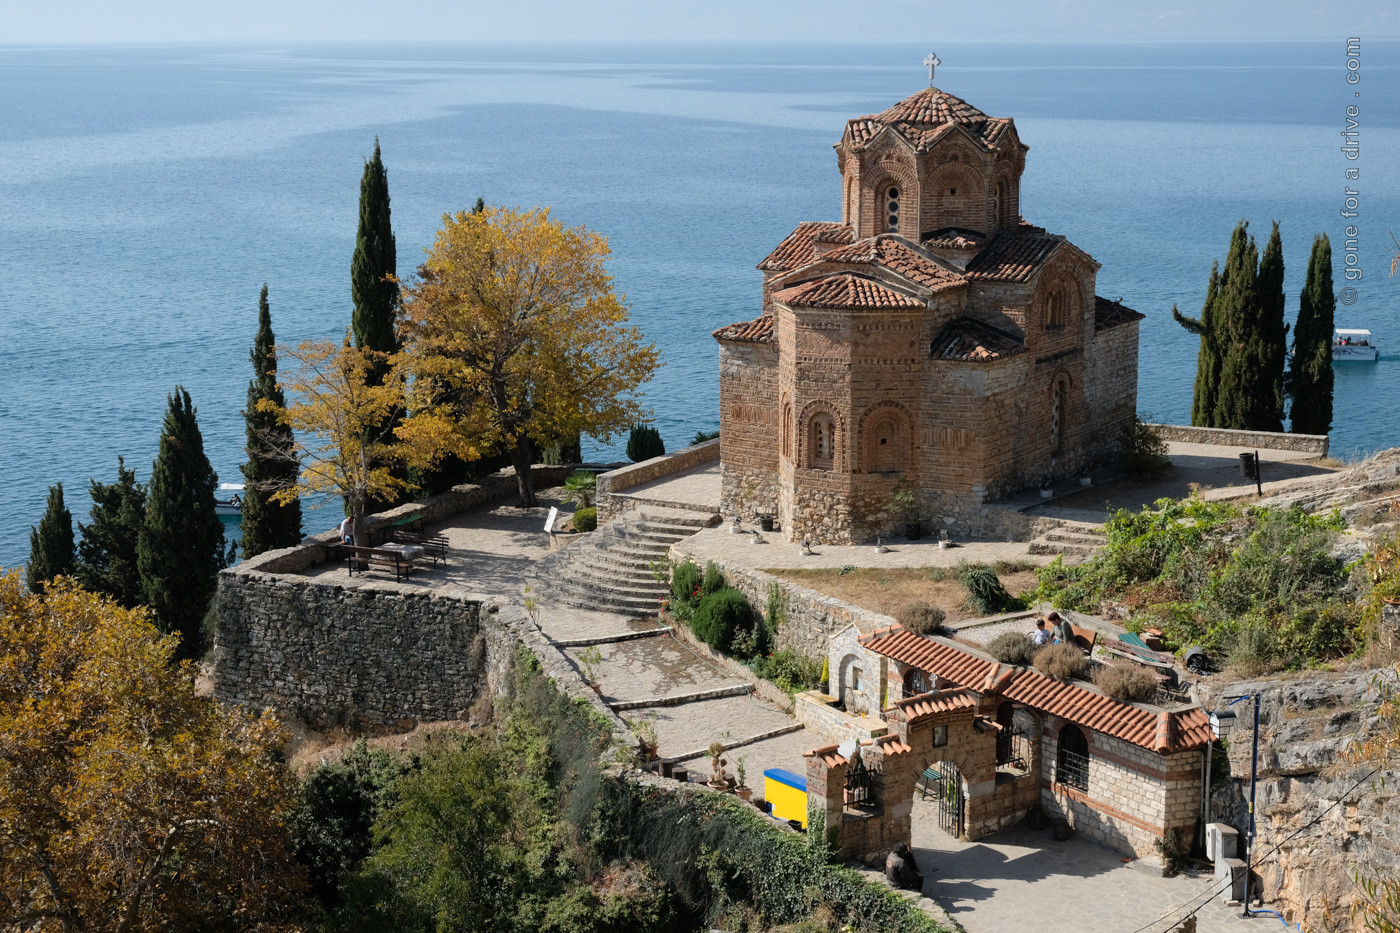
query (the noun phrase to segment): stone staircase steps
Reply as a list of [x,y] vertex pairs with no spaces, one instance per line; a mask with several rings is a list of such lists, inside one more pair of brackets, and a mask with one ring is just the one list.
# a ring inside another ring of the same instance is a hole
[[1056,518],[1046,522],[1040,526],[1040,534],[1027,544],[1029,554],[1039,556],[1061,556],[1072,562],[1078,562],[1092,557],[1107,541],[1102,526],[1077,520]]

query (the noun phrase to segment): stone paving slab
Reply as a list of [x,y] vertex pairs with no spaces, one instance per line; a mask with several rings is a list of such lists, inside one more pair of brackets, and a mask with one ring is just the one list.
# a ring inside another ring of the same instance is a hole
[[917,542],[890,540],[887,553],[877,553],[873,545],[838,546],[834,545],[815,545],[810,556],[802,556],[800,545],[783,542],[780,532],[765,533],[763,543],[755,543],[751,535],[731,533],[725,526],[700,531],[673,546],[674,551],[690,556],[700,564],[709,559],[757,568],[806,569],[851,566],[864,568],[897,567],[954,567],[961,561],[990,564],[999,561],[1025,561],[1038,565],[1049,564],[1055,556],[1030,555],[1028,542],[967,542],[943,550],[934,539],[922,539]]
[[[1215,879],[1185,874],[1172,878],[1161,878],[1123,863],[1121,854],[1078,837],[1056,843],[1048,829],[1037,833],[1021,826],[972,843],[957,841],[938,828],[935,802],[915,799],[913,815],[913,850],[925,877],[924,894],[934,898],[970,933],[1024,933],[1029,930],[1084,931],[1112,931],[1132,933],[1182,905],[1198,903]],[[1227,908],[1215,897],[1197,913],[1199,933],[1277,929],[1280,921],[1271,917],[1241,918],[1239,908]]]
[[[684,646],[668,635],[644,639],[596,646],[603,660],[596,669],[605,701],[627,701],[678,696],[742,683],[701,661]],[[578,664],[579,654],[588,649],[568,648],[565,653]]]
[[720,507],[721,484],[719,459],[668,476],[620,491],[620,495],[660,502],[672,502],[695,506],[707,506],[718,512]]
[[[748,696],[699,701],[675,707],[647,707],[629,711],[623,715],[629,720],[651,718],[657,730],[659,753],[663,757],[673,757],[703,748],[717,740],[739,740],[794,724],[792,717],[755,696]],[[822,743],[818,740],[811,747],[818,747]],[[705,767],[703,760],[698,766]]]

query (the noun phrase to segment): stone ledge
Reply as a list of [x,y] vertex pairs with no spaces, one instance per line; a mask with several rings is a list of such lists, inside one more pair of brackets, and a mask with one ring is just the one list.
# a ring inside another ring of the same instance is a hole
[[608,705],[616,712],[620,712],[655,706],[665,707],[678,706],[694,702],[738,696],[748,696],[754,691],[751,684],[746,683],[683,694],[614,702]]
[[597,475],[597,497],[600,501],[607,497],[672,474],[678,473],[696,466],[720,459],[720,443],[719,438],[685,448],[672,454],[667,454]]
[[1164,440],[1224,446],[1296,451],[1314,453],[1320,457],[1326,456],[1329,448],[1329,435],[1310,435],[1158,424],[1143,424]]

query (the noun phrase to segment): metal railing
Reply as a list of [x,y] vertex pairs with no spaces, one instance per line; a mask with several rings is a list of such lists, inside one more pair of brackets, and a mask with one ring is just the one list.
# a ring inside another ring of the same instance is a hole
[[1023,730],[1003,731],[997,738],[997,757],[996,764],[997,768],[1006,767],[1024,771],[1029,769],[1031,753],[1030,738]]
[[1056,782],[1083,790],[1087,790],[1088,786],[1089,760],[1088,756],[1061,748],[1057,754]]

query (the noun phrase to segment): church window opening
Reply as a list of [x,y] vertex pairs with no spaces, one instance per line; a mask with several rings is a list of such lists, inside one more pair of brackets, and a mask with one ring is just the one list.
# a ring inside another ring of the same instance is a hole
[[1046,320],[1045,325],[1047,329],[1058,329],[1065,326],[1067,317],[1066,310],[1067,301],[1062,291],[1057,290],[1048,297],[1046,305]]
[[885,204],[887,219],[886,230],[890,232],[899,232],[899,188],[892,186],[886,190]]
[[784,404],[781,415],[781,447],[783,456],[791,459],[792,455],[792,407],[790,402]]
[[834,421],[829,414],[818,414],[812,419],[809,431],[810,467],[817,469],[830,469],[834,461]]
[[1006,215],[1006,197],[1007,191],[1005,181],[998,181],[995,188],[994,207],[994,222],[997,227],[1009,226]]
[[927,679],[924,673],[915,669],[907,672],[904,683],[905,693],[906,696],[914,696],[928,692],[929,688]]

